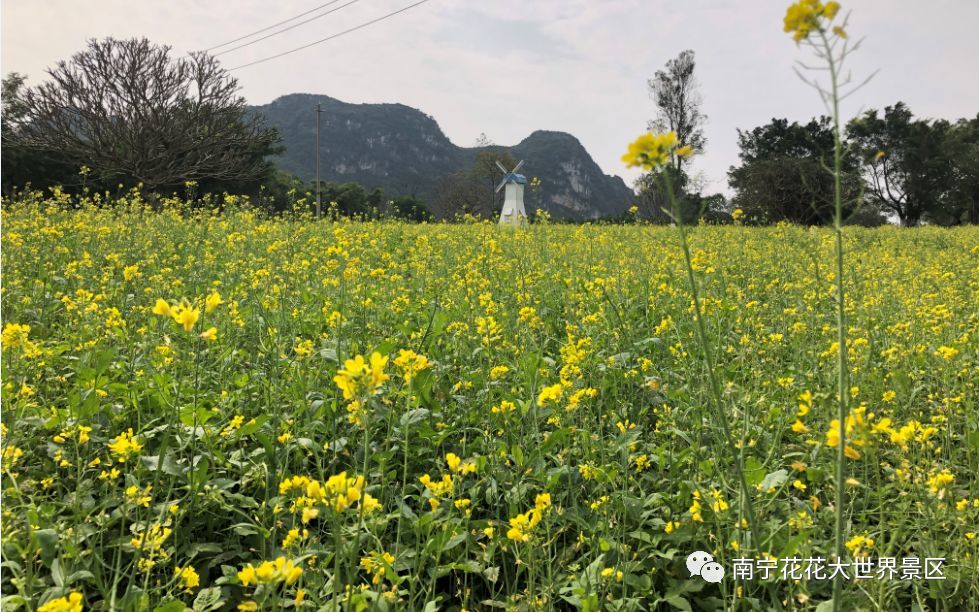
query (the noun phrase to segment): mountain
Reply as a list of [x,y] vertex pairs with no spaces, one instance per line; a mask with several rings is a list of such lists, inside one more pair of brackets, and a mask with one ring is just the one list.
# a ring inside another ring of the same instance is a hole
[[[564,132],[536,131],[515,146],[459,147],[448,139],[433,118],[416,109],[400,104],[351,104],[326,96],[306,94],[290,94],[253,109],[266,117],[270,125],[278,129],[285,150],[276,160],[279,167],[306,180],[315,179],[315,106],[321,103],[321,178],[326,181],[356,182],[370,188],[381,187],[387,195],[414,194],[430,202],[440,180],[453,173],[471,167],[477,153],[484,150],[507,150],[515,159],[525,159],[524,174],[540,178],[539,206],[555,217],[580,220],[620,214],[633,204],[634,194],[620,177],[605,175],[576,138]],[[527,197],[528,213],[537,203],[537,197]]]

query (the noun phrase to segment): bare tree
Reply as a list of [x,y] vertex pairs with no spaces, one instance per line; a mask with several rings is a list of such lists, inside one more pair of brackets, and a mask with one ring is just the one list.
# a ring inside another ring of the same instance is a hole
[[28,90],[23,100],[24,112],[16,131],[21,145],[90,167],[94,176],[107,181],[139,181],[151,190],[198,180],[245,181],[261,178],[270,168],[264,156],[275,151],[278,136],[259,116],[248,113],[244,99],[238,95],[238,81],[228,75],[215,58],[200,52],[185,58],[171,59],[169,46],[157,46],[144,39],[118,40],[110,38],[103,41],[90,40],[87,49],[47,71],[50,80]]
[[[695,64],[694,52],[686,49],[675,58],[667,62],[665,70],[659,70],[648,82],[649,92],[657,107],[657,118],[649,122],[649,129],[659,132],[674,131],[680,144],[692,146],[695,152],[702,152],[706,142],[702,127],[708,117],[701,112],[702,98],[699,91],[699,85],[694,74]],[[682,174],[683,157],[673,155],[672,164],[677,173]]]

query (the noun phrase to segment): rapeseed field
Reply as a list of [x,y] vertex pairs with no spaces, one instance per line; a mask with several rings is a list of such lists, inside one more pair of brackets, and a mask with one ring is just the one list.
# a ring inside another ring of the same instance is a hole
[[[737,563],[832,558],[837,511],[845,511],[846,546],[854,558],[876,559],[868,577],[849,576],[843,591],[855,610],[970,608],[979,597],[979,411],[979,228],[845,228],[845,303],[852,406],[845,425],[846,508],[837,508],[833,476],[841,429],[833,408],[838,354],[833,230],[796,227],[689,227],[691,262],[724,403],[713,407],[704,355],[697,338],[683,254],[674,228],[653,226],[441,224],[315,220],[301,213],[270,218],[232,200],[222,213],[196,211],[189,202],[165,201],[152,210],[135,190],[106,207],[57,195],[6,202],[2,214],[2,508],[4,609],[238,610],[813,609],[831,596],[831,582],[780,575],[735,579]],[[751,528],[723,433],[710,413],[719,407],[733,431],[755,511]],[[688,571],[687,556],[707,551],[729,574],[716,585]],[[906,572],[908,559],[943,559],[938,580]],[[896,559],[896,577],[877,574],[884,558]]]

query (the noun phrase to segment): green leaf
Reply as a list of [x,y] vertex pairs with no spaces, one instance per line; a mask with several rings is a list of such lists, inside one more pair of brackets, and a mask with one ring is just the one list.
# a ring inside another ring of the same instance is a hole
[[451,537],[448,541],[444,543],[441,549],[442,552],[445,552],[455,547],[466,540],[468,536],[468,532],[462,532]]
[[32,532],[34,537],[40,550],[42,563],[47,567],[51,568],[55,558],[59,539],[57,533],[52,529],[43,529]]
[[439,402],[435,401],[433,394],[435,387],[436,378],[431,369],[427,369],[420,372],[412,379],[411,386],[414,393],[419,399],[421,404],[432,410],[438,410],[440,406]]
[[662,601],[669,604],[675,608],[687,612],[692,612],[691,606],[687,599],[677,594],[672,594],[666,596]]
[[779,487],[786,482],[789,473],[784,469],[779,469],[777,471],[767,474],[760,484],[761,484],[761,491],[767,491],[773,488]]
[[218,586],[202,589],[195,599],[193,605],[194,612],[209,612],[217,609],[222,606],[223,602],[221,598],[222,591]]
[[178,601],[170,601],[163,604],[154,607],[153,612],[183,612],[188,609],[182,602]]
[[56,558],[51,562],[51,571],[52,579],[56,586],[61,587],[65,586],[64,576],[61,567],[60,560]]
[[11,612],[18,609],[22,606],[26,606],[28,602],[25,598],[19,595],[10,595],[0,599],[0,610]]
[[821,602],[816,608],[816,612],[831,612],[834,608],[832,599],[825,601]]
[[424,408],[410,410],[401,416],[400,425],[402,429],[406,428],[428,418],[430,411]]
[[765,476],[764,466],[754,457],[748,457],[745,461],[745,476],[749,486],[756,486],[761,483]]

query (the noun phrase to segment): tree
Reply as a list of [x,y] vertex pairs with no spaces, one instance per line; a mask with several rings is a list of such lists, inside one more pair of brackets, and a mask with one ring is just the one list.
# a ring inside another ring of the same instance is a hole
[[945,137],[949,123],[942,121],[915,120],[905,103],[899,102],[893,106],[886,107],[881,117],[876,110],[870,110],[852,121],[847,128],[847,133],[855,151],[863,163],[867,192],[874,202],[896,214],[903,226],[916,226],[926,214],[939,212],[942,197],[953,180],[952,168],[945,149]]
[[61,160],[51,158],[20,144],[18,139],[26,116],[27,110],[24,100],[26,76],[15,72],[6,75],[2,83],[2,114],[0,120],[0,137],[4,145],[0,148],[2,171],[2,190],[9,195],[15,187],[24,187],[29,184],[36,189],[64,183],[78,178],[78,167],[72,167]]
[[942,219],[937,221],[953,225],[961,223],[979,224],[979,115],[971,119],[961,119],[949,127],[946,133],[945,144],[946,150],[951,162],[952,179],[949,191],[945,197],[940,211],[936,211],[936,216],[941,213]]
[[[730,185],[735,191],[732,206],[743,210],[749,222],[767,223],[785,220],[802,224],[827,224],[832,221],[835,209],[833,176],[826,165],[833,155],[834,141],[830,118],[823,116],[804,125],[784,119],[774,119],[768,124],[746,131],[738,130],[741,165],[728,170]],[[860,192],[855,160],[844,160],[843,194],[847,215],[852,214]]]
[[414,222],[421,222],[430,220],[432,216],[422,201],[415,197],[410,195],[403,195],[395,198],[389,202],[390,211],[390,215],[396,218]]
[[263,118],[247,111],[245,100],[237,94],[239,85],[214,58],[203,53],[172,59],[169,46],[157,46],[144,39],[117,40],[110,38],[103,41],[90,40],[87,49],[47,71],[50,80],[27,91],[23,98],[24,112],[15,124],[16,145],[57,158],[77,168],[82,165],[91,168],[92,176],[107,184],[140,182],[150,190],[176,187],[188,181],[260,182],[274,171],[265,156],[275,152],[277,133],[266,126]]
[[[695,66],[694,52],[686,49],[674,59],[668,61],[665,70],[657,71],[652,79],[648,81],[649,92],[657,107],[657,117],[649,123],[649,129],[658,132],[674,131],[681,144],[690,145],[696,153],[703,152],[706,142],[702,127],[707,118],[701,111],[702,99],[699,90],[699,85],[694,74]],[[679,175],[683,173],[683,158],[672,154],[671,164]]]

